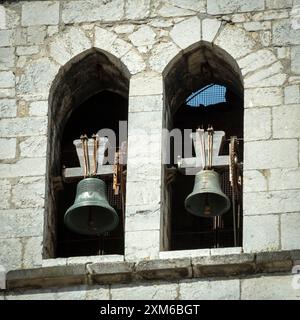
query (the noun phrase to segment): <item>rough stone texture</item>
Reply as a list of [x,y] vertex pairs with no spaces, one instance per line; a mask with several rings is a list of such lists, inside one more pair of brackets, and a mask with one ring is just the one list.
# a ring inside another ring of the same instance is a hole
[[0,30],[0,46],[3,47],[7,47],[12,45],[13,43],[13,34],[12,30]]
[[254,192],[244,194],[244,216],[251,215],[261,215],[277,213],[290,212],[295,212],[300,211],[300,190],[292,190],[284,191],[286,190],[278,191],[262,192],[258,193]]
[[163,84],[162,77],[152,73],[143,73],[143,75],[136,75],[135,77],[131,77],[130,86],[129,96],[136,96],[155,95],[162,94],[163,90]]
[[300,87],[297,85],[293,85],[285,87],[284,92],[284,100],[285,104],[293,104],[300,103]]
[[271,108],[263,108],[251,109],[245,109],[245,116],[244,129],[245,141],[262,140],[271,138]]
[[283,70],[283,65],[278,61],[273,64],[245,77],[245,88],[262,87],[266,87],[281,86],[285,81],[287,77]]
[[19,209],[1,210],[0,213],[1,220],[2,222],[0,228],[1,232],[0,237],[2,239],[8,238],[38,236],[42,235],[43,223],[43,209],[33,208],[35,209]]
[[300,121],[300,110],[299,105],[291,105],[287,106],[273,108],[273,138],[299,138],[300,134],[298,125]]
[[210,249],[196,249],[192,250],[183,250],[165,251],[161,251],[159,254],[159,258],[162,259],[166,259],[183,258],[198,257],[205,256],[209,256],[211,251]]
[[148,26],[140,26],[137,31],[134,32],[129,35],[129,39],[130,39],[134,46],[139,47],[144,46],[149,50],[155,42],[155,39],[156,35],[152,29]]
[[15,61],[14,52],[14,48],[0,48],[0,70],[6,70],[14,66],[14,59]]
[[176,299],[177,295],[177,290],[178,284],[160,283],[156,284],[152,283],[148,285],[143,284],[139,285],[129,285],[111,286],[111,299],[116,300],[137,300],[141,299],[156,300],[172,300]]
[[[24,176],[33,176],[44,175],[46,171],[46,159],[44,158],[26,158],[28,159],[24,159],[20,160],[13,164],[5,164],[1,163],[0,166],[0,176],[3,178],[17,177]],[[30,168],[30,170],[27,169]]]
[[86,300],[108,300],[110,299],[110,295],[109,288],[108,286],[95,286],[91,288],[86,290]]
[[17,92],[21,95],[27,97],[38,97],[46,99],[48,98],[48,92],[51,84],[54,78],[58,71],[59,66],[47,58],[41,58],[34,61],[27,66],[23,74],[19,77],[17,77]]
[[269,187],[269,183],[270,169],[265,169],[261,170],[244,170],[243,173],[243,188],[244,192],[250,192],[267,191]]
[[235,26],[227,25],[220,33],[216,39],[214,43],[216,44],[229,53],[233,57],[236,59],[240,58],[250,53],[255,47],[255,42],[251,35],[241,28]]
[[17,184],[13,187],[12,192],[12,203],[18,208],[31,208],[42,207],[44,206],[45,184],[45,177],[29,177],[27,178],[23,178],[19,180]]
[[[298,166],[297,151],[297,140],[290,139],[292,140],[272,140],[264,141],[246,142],[244,146],[245,153],[244,157],[245,165],[245,169],[256,169],[279,168],[290,168]],[[287,157],[286,155],[290,155]]]
[[[36,45],[44,43],[44,40],[46,36],[46,27],[44,26],[32,26],[27,28],[27,40],[28,44],[32,45]],[[24,44],[26,43],[19,43],[19,45]]]
[[86,1],[78,1],[64,2],[62,6],[62,21],[67,24],[79,22],[91,22],[99,20],[100,21],[112,21],[117,20],[123,17],[123,0],[105,1],[91,0]]
[[300,189],[300,168],[294,168],[292,169],[274,169],[270,170],[269,181],[269,190],[283,190],[296,189]]
[[126,260],[134,260],[134,261],[142,259],[148,260],[153,259],[158,257],[159,248],[160,230],[146,230],[142,231],[125,232],[125,252]]
[[71,27],[64,33],[55,38],[55,40],[49,45],[50,53],[51,57],[57,62],[61,65],[63,65],[67,62],[72,58],[80,53],[81,53],[90,48],[91,48],[91,42],[85,34],[80,28]]
[[264,1],[262,0],[255,0],[251,1],[243,0],[234,0],[230,1],[218,0],[209,0],[207,3],[207,12],[210,14],[224,14],[229,13],[244,12],[248,12],[262,10],[264,9]]
[[258,300],[280,300],[287,299],[285,300],[294,299],[299,299],[300,295],[299,290],[295,290],[292,286],[293,275],[286,275],[284,276],[265,276],[249,279],[241,280],[241,299]]
[[28,158],[35,157],[44,157],[46,156],[47,138],[46,136],[38,136],[36,137],[31,137],[27,138],[20,143],[20,153],[21,157],[30,157]]
[[1,119],[0,122],[1,126],[0,127],[0,137],[5,137],[26,136],[33,136],[37,135],[46,134],[47,126],[47,117],[25,117],[23,118],[17,118]]
[[172,43],[161,43],[159,44],[153,48],[149,62],[151,69],[158,72],[162,72],[171,60],[178,54],[180,50],[177,46]]
[[202,22],[202,40],[210,42],[213,42],[221,25],[221,21],[214,19],[204,19]]
[[239,281],[237,280],[210,281],[209,281],[189,280],[191,281],[183,281],[179,283],[180,299],[185,300],[235,300],[240,298]]
[[296,46],[291,48],[291,70],[293,73],[300,74],[300,46]]
[[258,107],[263,107],[280,105],[282,102],[282,91],[280,87],[276,87],[270,88],[272,87],[268,88],[264,88],[246,89],[245,92],[245,108]]
[[42,25],[44,24],[49,25],[53,25],[58,24],[59,18],[59,1],[36,1],[34,2],[24,2],[22,5],[22,26]]
[[299,231],[300,225],[300,209],[299,212],[295,213],[291,213],[283,214],[281,217],[281,241],[282,249],[286,250],[289,249],[297,249],[299,245],[298,246],[300,239]]
[[35,102],[31,102],[29,106],[29,116],[46,116],[48,113],[48,101],[33,101]]
[[0,265],[4,266],[6,270],[10,270],[14,269],[21,268],[22,252],[22,245],[20,239],[16,238],[12,238],[10,239],[0,239],[0,245],[1,249],[0,254]]
[[23,268],[30,268],[43,265],[42,264],[42,260],[43,242],[43,237],[39,236],[41,237],[33,237],[27,238],[23,240],[24,246],[23,264]]
[[163,96],[161,95],[152,95],[148,96],[130,96],[129,99],[129,113],[136,112],[158,111],[159,111],[163,109]]
[[8,71],[3,71],[1,72],[0,73],[0,87],[3,88],[9,88],[14,87],[15,83],[15,77],[13,73],[14,72]]
[[[272,251],[278,250],[280,241],[279,236],[279,216],[273,215],[260,215],[258,216],[244,216],[243,225],[244,223],[243,232],[243,244],[244,252]],[[254,214],[255,214],[254,208],[253,210]]]
[[11,159],[15,158],[16,154],[16,139],[13,138],[9,139],[4,138],[0,138],[0,159]]
[[16,101],[13,99],[1,99],[0,102],[0,116],[1,118],[5,118],[16,117],[17,113],[17,108]]
[[149,16],[150,12],[150,0],[127,0],[125,6],[125,19],[131,19],[129,20],[139,19],[143,19]]
[[10,197],[11,185],[9,181],[10,180],[5,179],[1,179],[0,182],[0,196],[1,200],[0,205],[0,209],[6,209],[10,207]]
[[196,17],[194,17],[180,22],[174,26],[170,32],[170,35],[174,42],[182,49],[184,49],[193,44],[201,40],[201,25],[200,20]]
[[295,29],[293,25],[289,19],[284,19],[282,20],[274,21],[273,24],[273,44],[276,45],[280,46],[281,45],[300,44],[300,28],[296,29]]
[[39,51],[39,47],[37,46],[32,46],[28,47],[24,46],[18,46],[16,50],[16,54],[19,56],[26,55],[30,55],[37,54]]
[[145,70],[146,66],[142,56],[141,55],[137,53],[135,49],[131,49],[130,51],[121,58],[121,60],[127,67],[131,75],[133,75]]

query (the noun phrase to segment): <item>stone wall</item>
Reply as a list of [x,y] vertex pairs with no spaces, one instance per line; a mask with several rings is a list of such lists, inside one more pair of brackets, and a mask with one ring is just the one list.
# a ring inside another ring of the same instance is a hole
[[[160,225],[163,220],[161,202],[163,185],[161,159],[161,129],[165,116],[163,82],[163,71],[172,66],[172,60],[188,50],[190,46],[203,41],[216,45],[227,52],[238,63],[244,82],[245,127],[244,132],[244,209],[243,252],[252,252],[300,249],[300,93],[300,41],[299,0],[231,0],[187,0],[119,0],[87,1],[71,0],[67,1],[10,1],[0,6],[0,192],[0,262],[8,270],[41,266],[44,233],[45,195],[48,188],[45,182],[48,113],[52,106],[48,104],[49,93],[56,75],[71,60],[88,50],[96,48],[112,55],[124,65],[130,73],[129,96],[129,119],[127,191],[125,238],[125,255],[122,259],[133,261],[158,258],[162,254],[161,231],[167,227]],[[261,294],[267,296],[271,285],[265,277],[246,280],[227,280],[234,298],[251,297],[250,289],[258,283],[265,289]],[[170,284],[174,297],[188,297],[186,289],[196,284],[192,283]],[[159,285],[146,289],[159,297]],[[126,290],[112,289],[111,296],[124,294]],[[139,135],[139,128],[150,134],[151,140]],[[82,297],[87,296],[86,290],[80,290]],[[223,287],[223,282],[212,282],[218,286]],[[212,288],[210,281],[202,286]],[[288,277],[279,277],[278,284]],[[241,282],[242,294],[238,289]],[[59,297],[58,290],[53,296]],[[180,286],[180,296],[176,292]],[[108,294],[105,288],[102,295]]]

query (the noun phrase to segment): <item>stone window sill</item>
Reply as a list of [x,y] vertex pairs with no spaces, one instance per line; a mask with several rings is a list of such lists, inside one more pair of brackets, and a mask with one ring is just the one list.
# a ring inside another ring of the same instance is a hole
[[281,272],[290,274],[293,266],[299,262],[300,258],[300,250],[293,250],[291,251],[248,253],[213,255],[179,258],[168,258],[153,260],[145,260],[137,262],[118,261],[86,262],[82,262],[51,266],[45,266],[32,269],[14,270],[7,273],[6,286],[8,290],[18,288],[35,288],[80,285],[106,284],[119,283],[126,283],[144,281],[187,279],[196,278],[214,278],[236,276],[241,277],[245,275]]

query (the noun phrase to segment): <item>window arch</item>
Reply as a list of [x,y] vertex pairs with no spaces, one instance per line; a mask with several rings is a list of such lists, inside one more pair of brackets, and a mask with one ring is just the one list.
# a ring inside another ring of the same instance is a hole
[[[186,157],[183,146],[191,139],[185,135],[184,130],[191,129],[194,133],[201,125],[205,129],[212,125],[215,131],[224,131],[226,135],[221,155],[228,155],[228,144],[231,136],[237,136],[239,143],[238,151],[240,164],[242,164],[243,154],[243,83],[241,73],[235,60],[221,48],[208,42],[201,41],[185,50],[174,58],[168,65],[163,74],[165,99],[164,104],[164,126],[169,132],[175,129],[181,131],[182,147],[178,150],[174,145],[174,140],[171,140],[171,149],[170,164],[164,167],[165,182],[162,195],[163,203],[163,250],[170,250],[192,249],[239,246],[242,242],[242,193],[240,188],[239,215],[239,226],[236,242],[233,236],[233,221],[232,208],[220,218],[205,218],[189,214],[184,205],[185,199],[193,190],[195,175],[185,175],[182,170],[174,170],[177,164],[178,156]],[[231,199],[231,190],[229,180],[229,166],[222,168],[214,168],[219,174],[221,178],[221,186],[226,195]],[[193,147],[193,156],[195,156],[195,151]],[[169,145],[165,140],[165,145]]]
[[[52,85],[49,97],[48,132],[47,164],[46,217],[44,235],[44,258],[89,255],[97,255],[104,248],[106,253],[114,253],[123,254],[124,247],[123,223],[121,218],[118,228],[101,239],[95,237],[78,235],[67,229],[62,221],[66,209],[74,203],[77,183],[80,179],[76,178],[66,181],[63,177],[62,171],[63,167],[80,167],[73,140],[78,139],[81,134],[86,134],[90,137],[99,130],[105,128],[113,129],[118,134],[118,125],[120,120],[127,120],[128,112],[129,73],[125,66],[116,58],[109,53],[93,48],[78,55],[61,68]],[[120,217],[119,198],[109,193],[110,204],[114,206]],[[106,184],[111,185],[111,179],[105,178]]]

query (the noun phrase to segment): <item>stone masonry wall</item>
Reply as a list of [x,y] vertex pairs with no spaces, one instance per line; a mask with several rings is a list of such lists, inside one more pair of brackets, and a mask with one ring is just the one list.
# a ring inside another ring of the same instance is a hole
[[[300,0],[185,0],[87,0],[70,0],[66,1],[10,1],[0,5],[0,229],[0,262],[7,270],[42,266],[43,232],[44,228],[46,159],[49,90],[60,68],[77,55],[94,47],[114,55],[126,66],[130,73],[128,141],[128,170],[125,237],[125,260],[155,259],[161,256],[161,189],[162,185],[161,146],[161,132],[164,115],[162,73],[175,56],[179,55],[190,46],[200,41],[211,42],[226,51],[237,61],[244,79],[244,102],[245,112],[244,139],[244,209],[243,252],[252,252],[300,249],[300,19]],[[262,297],[276,296],[267,277],[244,280],[225,280],[232,289],[226,297],[243,298],[251,297],[251,290],[258,284],[263,288]],[[223,289],[223,282],[196,282],[168,284],[172,298],[201,297],[201,290],[194,295],[192,287],[199,284],[203,285],[203,292],[212,290],[221,295],[223,291],[210,289],[215,285]],[[126,288],[112,288],[94,291],[90,294],[114,298],[126,295]],[[150,296],[159,297],[164,284],[148,287]],[[275,284],[287,286],[289,277],[274,277]],[[150,139],[139,134],[139,128],[150,132]],[[90,292],[79,287],[78,292],[87,298]],[[59,297],[59,291],[46,294]]]

